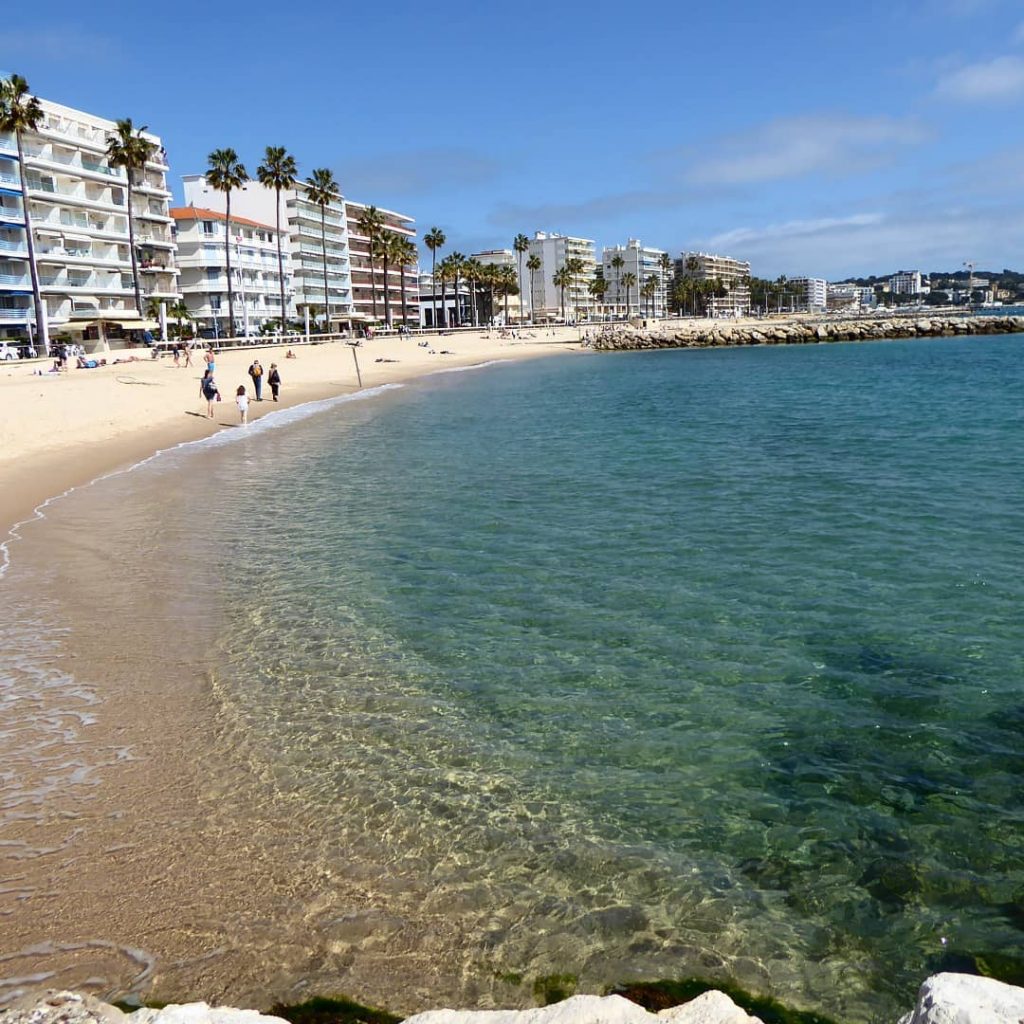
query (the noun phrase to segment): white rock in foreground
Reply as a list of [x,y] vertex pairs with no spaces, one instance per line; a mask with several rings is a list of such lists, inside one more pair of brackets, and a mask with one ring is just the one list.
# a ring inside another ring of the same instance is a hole
[[949,973],[942,973],[928,978],[920,988],[915,1009],[900,1020],[899,1024],[1022,1024],[1024,1020],[1024,989],[979,976]]
[[688,1003],[663,1011],[657,1015],[651,1014],[638,1005],[618,995],[605,996],[579,995],[545,1007],[522,1010],[462,1011],[447,1009],[429,1011],[407,1018],[404,1024],[666,1024],[761,1024],[758,1018],[750,1017],[723,993],[715,991],[705,993]]

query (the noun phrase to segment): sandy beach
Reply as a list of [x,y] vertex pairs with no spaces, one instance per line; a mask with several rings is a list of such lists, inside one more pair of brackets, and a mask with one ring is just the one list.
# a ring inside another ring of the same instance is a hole
[[[246,370],[256,357],[267,371],[276,362],[282,378],[281,401],[273,404],[265,384],[263,402],[250,404],[249,421],[289,406],[359,390],[351,348],[342,341],[318,345],[255,346],[217,353],[215,376],[223,397],[213,420],[207,418],[205,402],[198,393],[204,365],[201,351],[194,352],[192,367],[175,367],[169,354],[155,361],[142,351],[137,361],[39,376],[32,371],[49,366],[44,362],[0,364],[0,525],[8,526],[27,517],[42,501],[174,445],[238,426],[238,415],[233,396],[239,384],[252,385]],[[420,348],[417,338],[386,337],[363,342],[356,352],[364,388],[405,381],[444,369],[497,360],[516,360],[560,353],[578,347],[578,328],[537,329],[516,341],[483,331],[438,337],[428,334],[429,346]],[[285,359],[290,347],[298,358]]]

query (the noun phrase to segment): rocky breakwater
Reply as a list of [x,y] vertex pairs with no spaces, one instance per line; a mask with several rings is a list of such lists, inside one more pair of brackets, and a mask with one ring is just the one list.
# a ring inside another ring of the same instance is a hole
[[[294,1007],[274,1007],[282,1016],[265,1015],[254,1011],[210,1006],[205,1003],[172,1004],[161,1009],[142,1008],[129,1014],[92,996],[73,992],[52,990],[43,994],[27,995],[0,1013],[0,1024],[295,1024],[308,1021],[331,1022],[397,1021],[390,1015],[346,1002],[341,1014],[332,1014],[322,1005],[312,1014],[313,1002]],[[631,1000],[618,996],[579,995],[548,1006],[524,1010],[432,1010],[407,1018],[403,1024],[763,1024],[762,1019],[746,1012],[721,991],[710,990],[683,1004],[651,1012]],[[946,973],[929,977],[920,988],[915,1008],[900,1018],[897,1024],[1020,1024],[1024,1019],[1024,990],[986,977]],[[791,1015],[793,1019],[825,1020],[811,1013]]]
[[706,320],[663,323],[652,328],[641,329],[626,325],[609,325],[584,344],[596,350],[609,351],[720,347],[754,345],[800,344],[924,337],[940,337],[1024,333],[1024,316],[945,316],[910,318],[909,317],[832,319],[747,320],[737,321]]

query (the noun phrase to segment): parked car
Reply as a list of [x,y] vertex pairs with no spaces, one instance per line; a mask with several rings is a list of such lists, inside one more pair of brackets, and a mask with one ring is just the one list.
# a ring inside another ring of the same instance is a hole
[[13,361],[21,357],[21,353],[20,346],[8,344],[4,342],[0,344],[0,361]]

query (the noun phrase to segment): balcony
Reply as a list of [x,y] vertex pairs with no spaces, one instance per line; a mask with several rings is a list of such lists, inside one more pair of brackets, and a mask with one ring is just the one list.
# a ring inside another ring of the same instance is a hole
[[18,240],[14,240],[0,239],[0,252],[6,252],[23,253],[27,256],[27,243],[24,239]]
[[27,322],[30,312],[27,307],[13,309],[4,307],[0,307],[0,322],[9,323],[22,323]]
[[17,144],[15,138],[12,136],[4,134],[0,134],[0,152],[7,152],[17,154]]
[[0,274],[0,287],[28,287],[30,284],[30,277],[26,274],[19,275],[15,274]]
[[16,174],[11,174],[0,170],[0,183],[18,186],[20,191],[20,176]]
[[24,214],[21,210],[5,206],[0,206],[0,222],[24,225]]
[[82,186],[59,185],[50,180],[28,179],[29,198],[41,197],[52,202],[55,198],[62,202],[97,207],[124,209],[124,200],[120,193],[112,193],[106,190],[92,195]]

